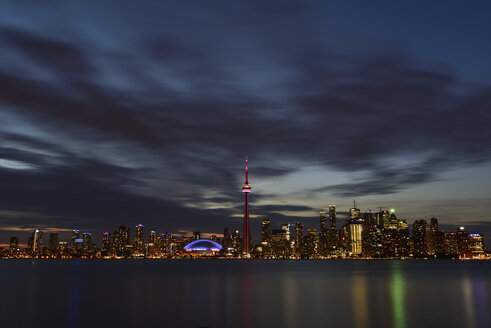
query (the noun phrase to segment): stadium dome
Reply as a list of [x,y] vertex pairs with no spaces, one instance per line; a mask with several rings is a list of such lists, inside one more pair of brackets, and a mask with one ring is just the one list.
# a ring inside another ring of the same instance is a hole
[[189,251],[219,251],[223,248],[222,247],[221,245],[211,240],[205,239],[201,239],[194,241],[184,246],[184,250]]

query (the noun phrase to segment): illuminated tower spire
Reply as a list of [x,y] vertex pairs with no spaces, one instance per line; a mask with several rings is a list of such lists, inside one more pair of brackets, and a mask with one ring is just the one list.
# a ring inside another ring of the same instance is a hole
[[246,257],[250,255],[250,236],[249,221],[249,217],[248,196],[251,191],[251,187],[248,182],[248,159],[246,154],[245,173],[245,183],[242,187],[242,192],[244,195],[244,206],[245,204],[244,213],[244,221],[243,244],[243,253]]

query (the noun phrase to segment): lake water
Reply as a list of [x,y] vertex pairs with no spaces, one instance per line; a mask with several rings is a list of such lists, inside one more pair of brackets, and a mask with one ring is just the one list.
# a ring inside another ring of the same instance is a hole
[[239,327],[353,327],[357,328],[386,327],[402,328],[421,327],[491,327],[491,262],[465,261],[372,261],[356,260],[351,261],[239,260],[0,260],[1,292],[0,327],[77,327]]

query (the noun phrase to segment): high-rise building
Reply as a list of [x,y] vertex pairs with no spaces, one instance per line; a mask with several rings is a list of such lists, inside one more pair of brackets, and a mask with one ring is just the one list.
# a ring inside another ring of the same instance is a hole
[[304,249],[304,257],[313,258],[317,258],[318,256],[318,238],[317,229],[308,229],[307,233],[304,237],[303,247]]
[[58,246],[58,233],[56,232],[51,232],[49,238],[49,250],[51,254],[57,250]]
[[327,226],[327,212],[325,211],[320,211],[320,231],[323,232],[327,232],[328,227]]
[[261,222],[261,231],[263,254],[268,254],[270,253],[271,245],[271,221],[268,219],[262,219]]
[[413,224],[413,257],[425,257],[427,254],[427,229],[428,229],[426,220],[415,220]]
[[362,252],[362,237],[363,225],[361,221],[356,221],[358,220],[354,219],[349,223],[348,227],[349,231],[348,240],[348,251],[353,255],[360,255]]
[[469,234],[465,229],[464,227],[458,227],[456,231],[456,237],[457,241],[458,253],[459,257],[465,258],[469,258],[472,257],[472,253],[470,247],[470,243]]
[[244,195],[244,221],[243,244],[242,251],[246,257],[250,255],[250,237],[249,214],[249,195],[252,189],[248,181],[248,159],[246,154],[245,175],[245,182],[242,188],[242,192]]
[[34,253],[38,253],[41,251],[42,243],[42,233],[40,230],[36,229],[32,234],[32,252]]
[[371,229],[370,228],[375,226],[375,221],[373,217],[372,213],[370,209],[369,209],[364,213],[363,218],[363,224],[365,230]]
[[398,223],[399,223],[395,213],[395,211],[394,209],[390,209],[389,213],[389,217],[386,223],[384,223],[384,227],[391,229],[398,229]]
[[103,245],[102,249],[103,251],[107,251],[111,250],[111,249],[110,232],[104,232],[103,235]]
[[156,240],[157,236],[156,235],[156,231],[151,230],[149,233],[149,242],[150,244],[154,244],[154,245],[156,244]]
[[126,246],[130,244],[130,228],[123,225],[117,229],[113,235],[113,247],[115,252],[121,253],[125,250]]
[[140,224],[136,226],[135,243],[135,251],[139,254],[143,254],[144,252],[144,228],[143,224]]
[[303,252],[303,241],[304,231],[303,233],[304,228],[303,224],[302,224],[299,222],[297,222],[295,226],[295,250],[298,255],[301,255]]
[[335,230],[336,228],[336,205],[329,205],[329,224],[330,222],[329,228]]
[[436,256],[436,238],[438,230],[438,220],[435,218],[431,218],[430,221],[429,241],[428,246],[428,254],[434,256]]
[[449,233],[445,233],[445,254],[447,257],[458,258],[459,256],[457,237],[456,232],[447,232]]
[[350,209],[350,221],[359,221],[360,217],[360,209],[356,208],[356,203],[353,204],[355,205],[354,207]]
[[325,211],[320,211],[320,223],[319,244],[319,254],[323,256],[327,256],[328,255],[329,243],[328,236],[327,217],[327,212]]
[[476,233],[472,233],[470,234],[469,235],[469,247],[473,258],[480,258],[484,256],[485,250],[483,240],[483,236],[480,234]]
[[10,239],[9,249],[11,253],[16,252],[19,250],[19,242],[18,237],[12,236]]
[[201,239],[200,231],[194,231],[193,234],[192,240],[197,240]]
[[89,251],[91,248],[91,233],[83,233],[83,240],[82,249],[85,251]]
[[283,224],[281,228],[285,235],[285,239],[288,241],[290,241],[290,224]]
[[77,242],[76,240],[80,238],[80,231],[78,230],[73,230],[72,233],[71,245],[72,249],[75,249],[77,246]]

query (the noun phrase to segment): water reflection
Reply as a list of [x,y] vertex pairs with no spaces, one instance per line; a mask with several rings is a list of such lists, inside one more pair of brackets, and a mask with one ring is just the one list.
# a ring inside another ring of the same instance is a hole
[[357,271],[353,278],[353,282],[352,295],[354,311],[355,327],[358,328],[364,328],[368,327],[368,313],[367,290],[366,273]]
[[80,301],[81,297],[80,293],[81,289],[80,266],[80,261],[74,261],[72,267],[72,275],[70,293],[70,300],[69,315],[68,319],[69,323],[69,327],[74,328],[78,328],[80,320]]
[[407,324],[406,320],[405,303],[405,284],[403,272],[402,267],[402,263],[398,262],[392,262],[391,269],[391,297],[392,303],[393,323],[393,327],[398,328],[405,328]]
[[471,328],[475,327],[475,314],[474,310],[473,289],[472,282],[467,272],[466,273],[462,280],[461,286],[463,297],[465,313],[465,318],[466,316],[465,322],[467,327]]
[[474,289],[475,301],[477,305],[479,324],[480,327],[489,327],[489,320],[488,303],[486,289],[486,283],[482,276],[483,275],[479,275],[476,280]]

